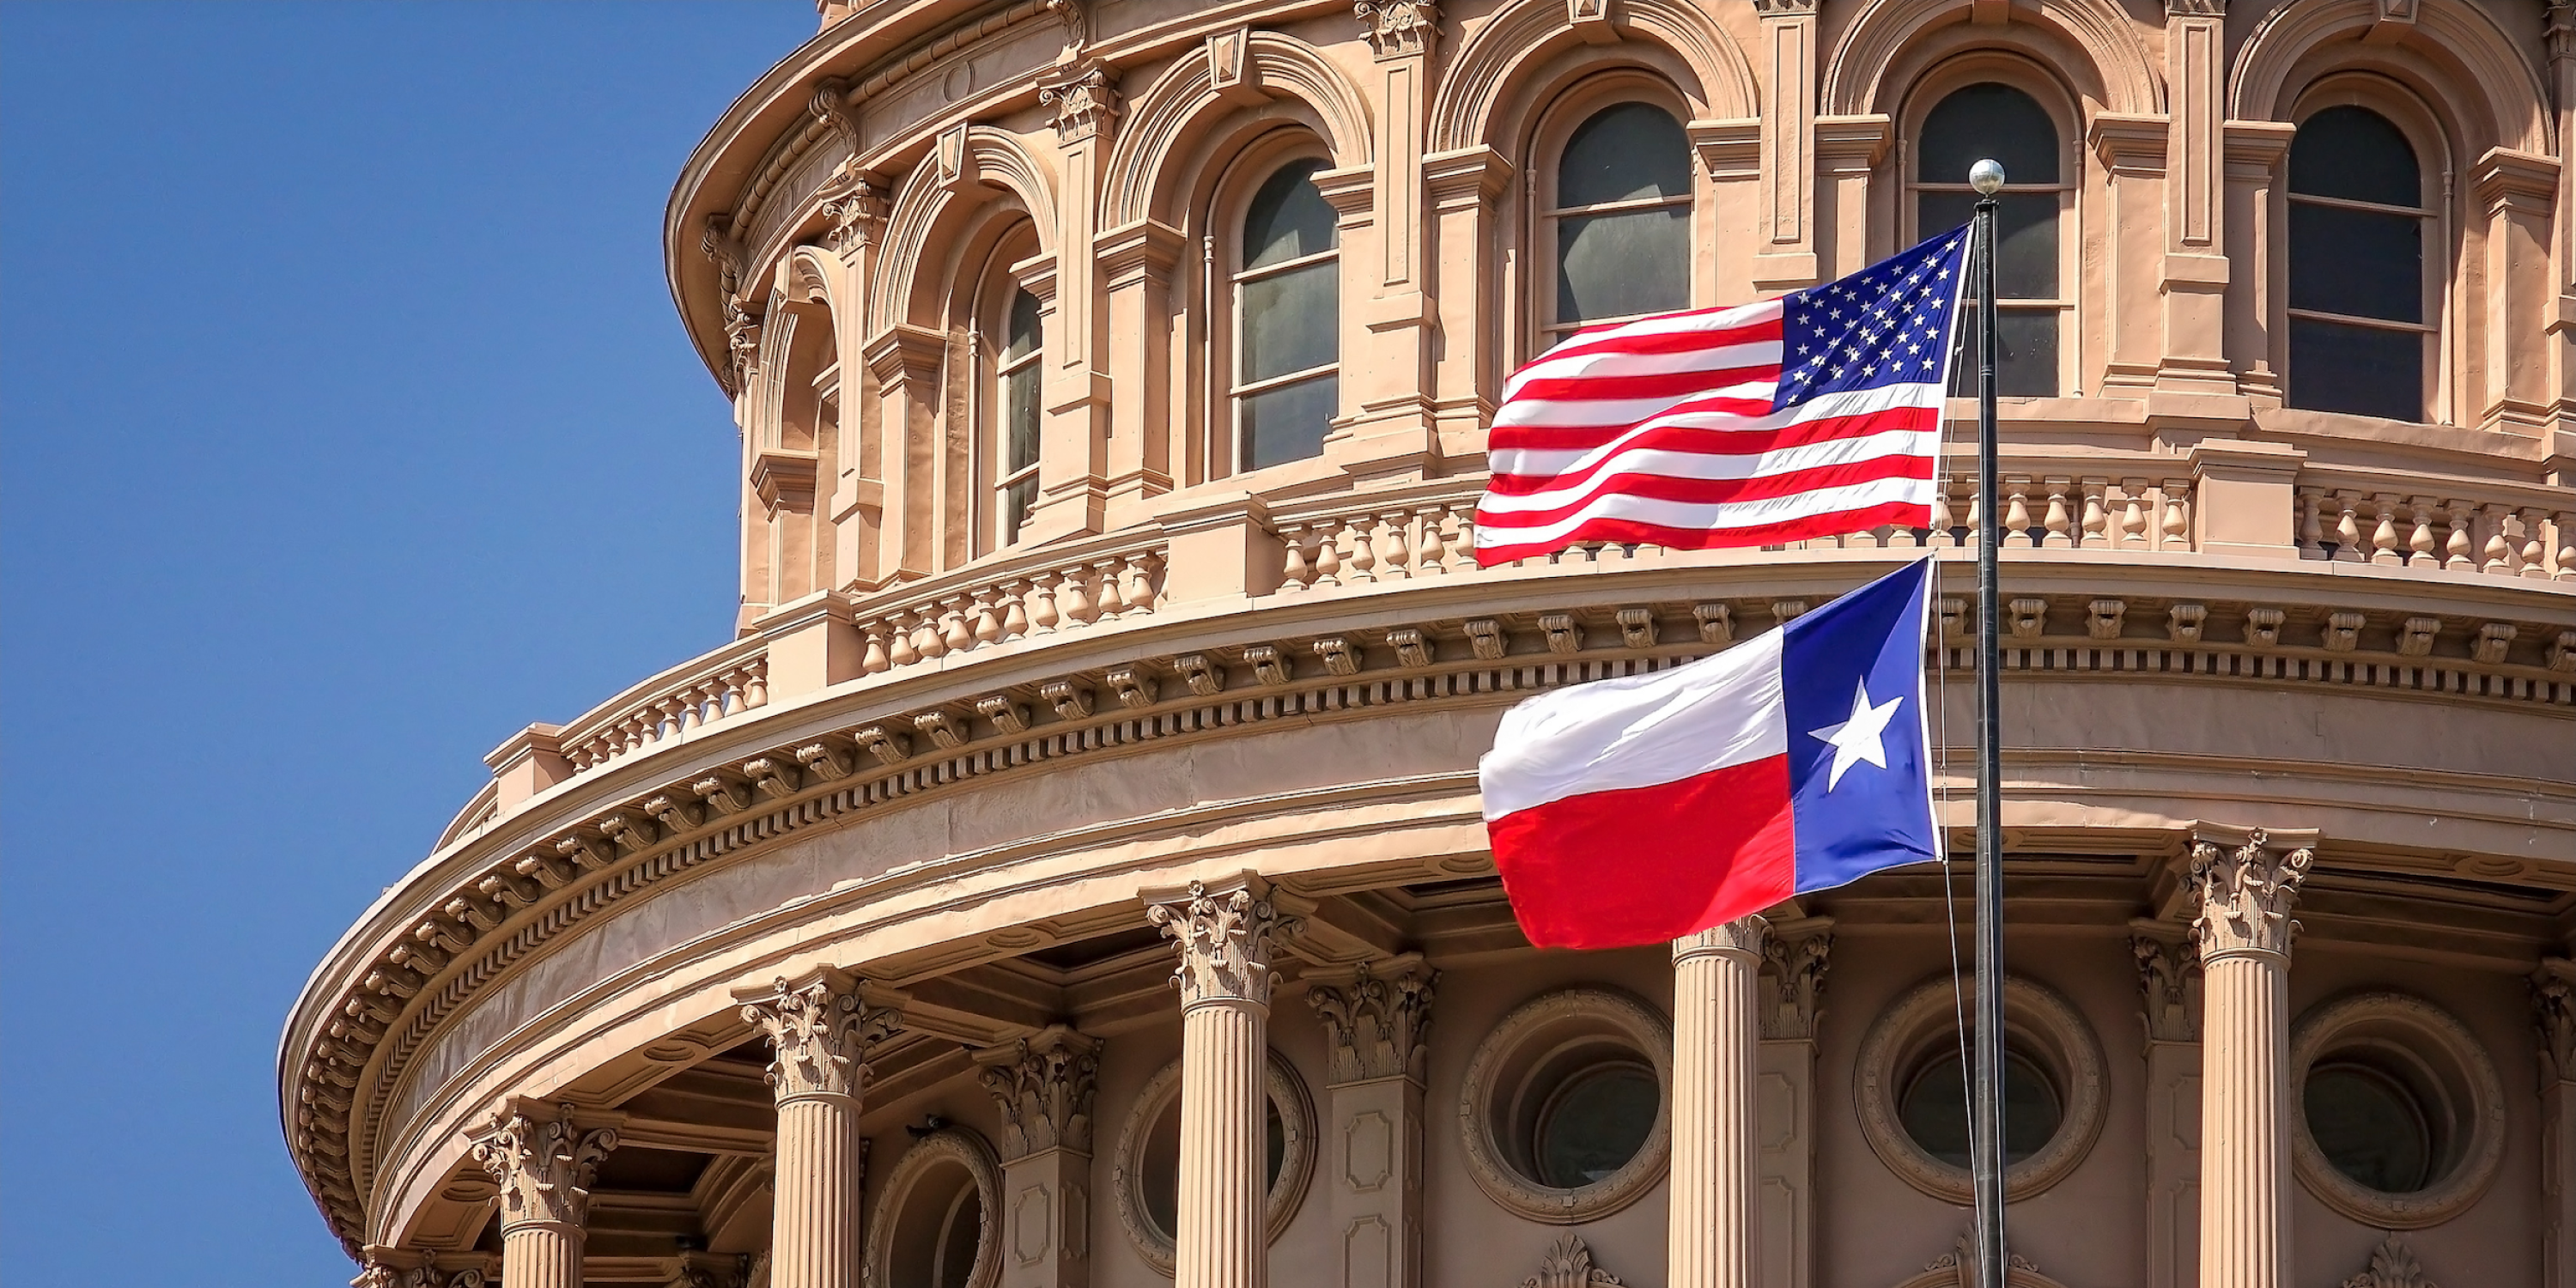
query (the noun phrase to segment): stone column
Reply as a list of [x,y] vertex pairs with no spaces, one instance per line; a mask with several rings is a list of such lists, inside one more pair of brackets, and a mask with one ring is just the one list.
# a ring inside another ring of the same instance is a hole
[[1308,1000],[1327,1030],[1329,1067],[1328,1142],[1332,1216],[1340,1251],[1335,1288],[1421,1288],[1422,1274],[1425,1061],[1436,974],[1414,953],[1382,962],[1308,976]]
[[2576,1288],[2576,962],[2565,958],[2546,958],[2532,978],[2534,1007],[2542,1057],[2541,1108],[2541,1190],[2543,1198],[2543,1288]]
[[503,1241],[503,1288],[580,1288],[587,1207],[597,1166],[619,1143],[615,1128],[582,1129],[572,1122],[573,1108],[513,1096],[475,1140],[471,1154],[500,1187],[499,1203]]
[[2148,1249],[2146,1288],[2192,1288],[2197,1272],[2200,1191],[2201,983],[2197,962],[2184,928],[2171,922],[2133,921],[2132,942],[2141,977],[2146,1038]]
[[768,989],[739,992],[744,1019],[760,1028],[775,1054],[767,1074],[777,1102],[773,1227],[769,1281],[773,1288],[854,1288],[861,1260],[858,1233],[860,1141],[857,1130],[874,1047],[900,1028],[899,1011],[862,998],[862,985],[845,972],[823,967],[793,979],[779,978]]
[[1180,961],[1174,976],[1183,1004],[1183,1062],[1175,1274],[1176,1288],[1265,1288],[1267,1255],[1264,1215],[1266,1192],[1265,1072],[1272,957],[1284,927],[1264,881],[1248,872],[1217,885],[1192,882],[1184,893],[1146,896],[1148,920],[1175,941]]
[[2205,970],[2199,1288],[2289,1288],[2289,1113],[2295,1104],[2287,1083],[2286,975],[2294,926],[2289,911],[2314,855],[2311,848],[2275,849],[2272,838],[2257,828],[2232,844],[2204,833],[2193,841],[2189,878],[2196,913],[2191,932]]
[[1668,1240],[1670,1288],[1755,1288],[1757,1259],[1754,1232],[1757,1198],[1754,1074],[1760,1033],[1756,989],[1767,922],[1756,915],[1674,941],[1674,1038]]
[[1761,1035],[1754,1095],[1757,1136],[1756,1269],[1763,1288],[1808,1288],[1813,1282],[1816,1134],[1815,1073],[1817,1028],[1832,939],[1832,918],[1772,919],[1764,943],[1765,966],[1758,981]]
[[1088,1288],[1088,1178],[1091,1168],[1098,1041],[1058,1024],[1018,1042],[977,1052],[982,1084],[997,1098],[1003,1117],[1001,1203],[1003,1261],[997,1288]]

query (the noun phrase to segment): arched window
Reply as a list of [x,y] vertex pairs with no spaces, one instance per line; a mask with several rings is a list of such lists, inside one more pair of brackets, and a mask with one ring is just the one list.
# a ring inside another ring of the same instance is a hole
[[1576,328],[1689,306],[1691,285],[1691,147],[1682,126],[1670,113],[1648,102],[1627,101],[1604,108],[1584,120],[1567,139],[1557,165],[1552,203],[1542,217],[1551,226],[1555,260],[1555,291],[1542,338],[1550,345]]
[[2316,112],[2299,125],[2288,157],[2288,401],[2291,406],[2413,420],[2423,419],[2431,324],[2427,322],[2425,254],[2427,208],[2418,157],[2404,134],[2386,118],[2364,107],[2338,104]]
[[1303,158],[1280,167],[1258,188],[1246,209],[1233,277],[1235,378],[1232,390],[1235,469],[1250,470],[1319,455],[1331,421],[1339,413],[1339,277],[1337,216],[1312,179],[1323,161]]
[[1015,541],[1037,498],[1040,431],[1041,367],[1041,310],[1039,300],[1028,290],[1015,288],[1011,294],[996,364],[994,491],[999,543],[1007,546]]
[[[2004,167],[2007,183],[1998,195],[1996,263],[1998,390],[2003,396],[2055,396],[2061,392],[2062,354],[2070,349],[2071,301],[2066,297],[2060,221],[2073,204],[2073,183],[2067,179],[2057,122],[2029,93],[1997,81],[1965,85],[1942,98],[1924,117],[1915,154],[1916,235],[1925,237],[1970,221],[1977,198],[1967,182],[1968,169],[1979,159],[1992,158]],[[1972,392],[1978,375],[1973,362],[1961,365],[1961,392]],[[1962,343],[1974,344],[1970,328],[1961,328]]]

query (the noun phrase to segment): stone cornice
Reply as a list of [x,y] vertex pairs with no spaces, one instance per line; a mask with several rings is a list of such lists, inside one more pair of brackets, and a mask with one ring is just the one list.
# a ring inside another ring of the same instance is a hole
[[[468,999],[554,938],[616,904],[718,859],[968,778],[1274,716],[1308,717],[1393,701],[1482,702],[1652,659],[1676,660],[1706,651],[1686,625],[1632,636],[1609,609],[1640,604],[1687,624],[1693,605],[1667,597],[1682,584],[1706,585],[1706,568],[1598,578],[1416,582],[1420,646],[1403,649],[1383,627],[1356,633],[1333,623],[1385,612],[1404,584],[1380,594],[1304,597],[1247,617],[1238,608],[1203,618],[1140,619],[1132,631],[1039,641],[1036,650],[994,649],[992,667],[949,668],[767,712],[722,737],[618,764],[461,844],[391,896],[342,947],[300,1007],[281,1062],[290,1138],[310,1184],[345,1237],[364,1238],[358,1199],[371,1124],[410,1057]],[[2290,638],[2269,648],[2144,637],[2099,642],[2082,633],[2099,595],[2069,585],[2136,587],[2138,568],[2016,565],[2015,578],[2050,582],[2039,635],[2008,650],[2006,667],[2114,680],[2130,673],[2211,682],[2370,687],[2376,696],[2406,684],[2428,700],[2563,709],[2576,702],[2576,677],[2538,669],[2365,650],[2337,653]],[[1043,687],[1041,681],[1104,689],[1094,672],[1109,658],[1182,656],[1210,657],[1242,682],[1201,695],[1159,659],[1144,665],[1165,680],[1143,710],[1114,704],[1036,724],[1019,733],[968,731],[960,746],[892,765],[859,755],[846,730],[879,724],[913,726],[912,713],[954,706],[975,693]],[[1868,571],[1809,565],[1734,568],[1746,635],[1768,622],[1766,605],[1780,593],[1816,594]],[[804,776],[785,790],[693,792],[714,770],[739,774],[817,743],[834,749],[835,763],[866,769]],[[1551,652],[1526,607],[1540,602],[1570,606],[1581,621],[1571,657]],[[1343,641],[1349,676],[1323,665],[1311,646],[1267,644],[1318,633]],[[1280,688],[1258,678],[1250,649],[1288,659]],[[2318,582],[2280,586],[2285,604],[2354,587]],[[649,802],[681,793],[705,808],[651,817]],[[1473,622],[1492,622],[1500,658],[1479,658]],[[1262,644],[1213,644],[1257,626]],[[2132,624],[2162,620],[2142,599]],[[2519,584],[2468,582],[2490,596]],[[2417,578],[2405,588],[2420,594],[2444,583]],[[1460,615],[1471,604],[1488,607],[1489,618]]]

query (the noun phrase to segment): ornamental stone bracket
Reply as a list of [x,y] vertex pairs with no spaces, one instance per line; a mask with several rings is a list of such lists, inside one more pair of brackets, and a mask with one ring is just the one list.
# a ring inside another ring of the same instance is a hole
[[2539,1039],[2539,1049],[2547,1076],[2557,1082],[2576,1082],[2576,961],[2565,958],[2545,958],[2531,977],[2535,1024]]
[[516,1228],[541,1225],[578,1229],[583,1225],[598,1165],[619,1143],[615,1126],[584,1128],[574,1122],[575,1107],[512,1096],[475,1137],[471,1156],[499,1185],[498,1203],[504,1235]]
[[1325,1027],[1328,1044],[1328,1085],[1336,1085],[1403,1077],[1418,1083],[1426,1082],[1427,1036],[1438,975],[1418,954],[1409,953],[1382,963],[1362,963],[1346,970],[1307,975],[1307,1000]]
[[2298,925],[2289,914],[2314,857],[2315,832],[2274,832],[2259,828],[2243,831],[2204,826],[2195,829],[2190,848],[2188,887],[2193,897],[2192,942],[2203,963],[2224,955],[2265,954],[2287,958]]
[[983,1067],[978,1077],[1000,1106],[1003,1120],[1003,1163],[1055,1148],[1089,1155],[1094,1140],[1094,1109],[1100,1041],[1062,1025],[1053,1025],[1019,1041],[978,1051],[973,1058]]
[[901,995],[881,990],[838,969],[824,967],[792,979],[779,977],[766,989],[738,991],[742,1017],[759,1028],[775,1053],[766,1075],[779,1104],[815,1097],[857,1098],[864,1095],[871,1073],[870,1059],[878,1045],[902,1030]]
[[1297,930],[1300,919],[1286,916],[1272,902],[1270,883],[1256,875],[1247,872],[1213,885],[1193,880],[1183,893],[1144,893],[1148,921],[1174,942],[1179,961],[1172,979],[1182,996],[1184,1010],[1205,1004],[1244,1003],[1267,1007],[1273,987],[1273,961],[1281,944]]

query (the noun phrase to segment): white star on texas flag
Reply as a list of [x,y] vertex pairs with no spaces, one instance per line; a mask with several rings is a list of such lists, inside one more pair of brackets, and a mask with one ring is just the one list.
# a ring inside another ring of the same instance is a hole
[[1852,712],[1847,721],[1811,731],[1810,736],[1834,746],[1835,750],[1828,781],[1829,794],[1852,765],[1865,760],[1882,769],[1887,767],[1883,742],[1885,729],[1904,699],[1902,694],[1878,706],[1871,705],[1864,678],[1859,683]]

